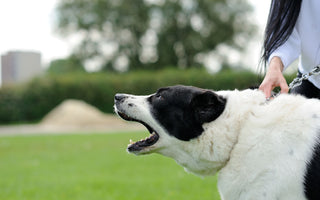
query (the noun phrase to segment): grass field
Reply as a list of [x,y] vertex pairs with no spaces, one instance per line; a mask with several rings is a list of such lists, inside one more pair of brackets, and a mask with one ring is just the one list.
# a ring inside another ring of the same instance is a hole
[[129,200],[218,200],[219,196],[216,187],[216,177],[200,178],[185,172],[182,167],[176,164],[174,160],[158,155],[136,156],[126,153],[125,149],[130,139],[137,140],[146,137],[145,133],[117,133],[113,134],[91,134],[24,136],[0,137],[0,200],[7,200]]

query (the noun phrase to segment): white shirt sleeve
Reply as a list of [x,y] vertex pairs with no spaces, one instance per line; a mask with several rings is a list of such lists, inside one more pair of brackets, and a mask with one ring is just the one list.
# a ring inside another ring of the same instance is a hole
[[276,49],[270,56],[268,61],[269,65],[271,60],[273,57],[280,57],[281,60],[284,66],[284,70],[295,60],[299,57],[301,50],[301,42],[299,34],[296,29],[295,27],[293,31],[287,41]]

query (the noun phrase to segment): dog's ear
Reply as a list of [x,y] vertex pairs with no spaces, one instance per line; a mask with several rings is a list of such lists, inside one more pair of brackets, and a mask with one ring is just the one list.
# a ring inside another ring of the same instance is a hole
[[196,120],[202,124],[202,123],[214,121],[216,119],[221,115],[224,109],[226,104],[226,100],[222,97],[211,91],[206,91],[202,93],[197,95],[192,99],[191,104],[192,109],[194,112]]

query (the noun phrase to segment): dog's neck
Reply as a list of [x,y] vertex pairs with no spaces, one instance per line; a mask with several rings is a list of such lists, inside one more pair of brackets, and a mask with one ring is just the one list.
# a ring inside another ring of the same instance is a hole
[[[176,162],[184,167],[186,171],[202,176],[214,175],[219,170],[225,166],[230,159],[230,155],[236,143],[237,143],[239,134],[241,130],[241,125],[243,125],[250,114],[253,107],[258,105],[266,100],[263,95],[253,96],[248,95],[248,91],[241,91],[234,95],[234,93],[226,94],[227,102],[227,106],[221,116],[214,121],[203,125],[204,131],[199,137],[188,142],[180,141],[174,141],[174,144],[159,153],[172,158],[176,160]],[[236,109],[231,106],[237,106],[237,109]],[[257,94],[255,91],[253,94],[251,95]],[[237,110],[237,113],[233,112]]]

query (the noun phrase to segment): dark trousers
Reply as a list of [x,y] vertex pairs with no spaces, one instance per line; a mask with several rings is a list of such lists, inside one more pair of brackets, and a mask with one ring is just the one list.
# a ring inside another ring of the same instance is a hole
[[[320,89],[313,85],[310,81],[306,80],[303,80],[301,85],[297,86],[290,90],[290,93],[299,94],[304,96],[308,98],[316,98],[320,99]],[[301,77],[303,75],[299,72],[298,71],[297,77]]]

